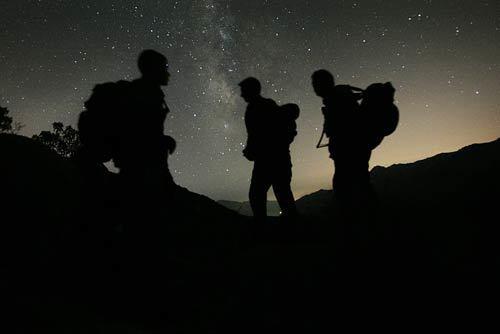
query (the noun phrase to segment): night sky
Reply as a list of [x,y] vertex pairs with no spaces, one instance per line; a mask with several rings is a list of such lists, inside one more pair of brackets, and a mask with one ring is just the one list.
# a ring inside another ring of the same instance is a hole
[[326,149],[315,149],[322,127],[321,100],[313,94],[309,77],[315,69],[326,68],[335,74],[337,82],[365,88],[369,83],[391,81],[397,89],[396,96],[401,115],[400,125],[395,134],[385,140],[373,153],[372,166],[414,161],[444,151],[451,151],[472,143],[493,140],[500,136],[500,0],[445,0],[280,1],[246,0],[154,1],[0,0],[0,105],[8,107],[14,119],[25,125],[21,133],[28,136],[50,128],[52,122],[58,121],[75,126],[78,115],[94,84],[138,77],[136,58],[142,49],[153,48],[168,56],[172,76],[169,86],[164,88],[171,113],[165,125],[168,133],[178,140],[178,151],[170,158],[171,170],[178,184],[216,199],[246,200],[252,165],[240,154],[246,137],[243,119],[245,104],[239,96],[238,82],[250,75],[261,79],[264,95],[282,103],[296,102],[301,108],[297,136],[292,148],[294,180],[291,187],[298,196],[323,188],[330,188],[333,166]]

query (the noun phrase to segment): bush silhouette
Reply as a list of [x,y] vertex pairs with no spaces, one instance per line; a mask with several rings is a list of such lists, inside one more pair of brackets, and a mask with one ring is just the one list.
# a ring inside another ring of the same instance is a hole
[[79,132],[70,126],[65,126],[60,122],[56,122],[52,124],[53,131],[43,131],[39,134],[32,137],[35,141],[42,143],[47,146],[56,152],[60,155],[67,158],[73,157],[80,145]]
[[17,122],[13,122],[13,121],[12,117],[8,116],[9,111],[7,108],[3,107],[0,106],[0,133],[11,133],[15,134],[18,133],[23,126],[22,124]]

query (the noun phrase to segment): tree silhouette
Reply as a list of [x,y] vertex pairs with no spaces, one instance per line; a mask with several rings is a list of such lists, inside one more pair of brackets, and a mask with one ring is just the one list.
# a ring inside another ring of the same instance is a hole
[[8,116],[9,111],[7,108],[1,107],[0,108],[0,132],[10,132],[10,131],[12,127],[12,118]]
[[23,127],[21,123],[15,122],[13,124],[13,120],[12,117],[8,116],[9,111],[7,108],[3,107],[0,106],[0,133],[18,133],[22,127]]
[[56,122],[52,124],[53,131],[43,131],[39,134],[32,137],[34,140],[39,142],[47,146],[52,149],[60,155],[64,157],[69,158],[73,156],[77,150],[80,145],[79,132],[70,126],[65,126],[60,122]]

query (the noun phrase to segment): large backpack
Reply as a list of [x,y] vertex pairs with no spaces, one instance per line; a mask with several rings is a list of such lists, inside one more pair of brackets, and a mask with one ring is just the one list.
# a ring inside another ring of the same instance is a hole
[[399,111],[397,107],[394,103],[394,98],[395,90],[391,83],[387,82],[388,83],[376,83],[372,84],[365,89],[360,107],[362,115],[366,125],[366,132],[368,145],[370,149],[376,148],[382,141],[385,137],[390,135],[396,130],[399,120]]
[[289,103],[278,107],[278,122],[277,126],[281,129],[280,137],[283,138],[287,145],[291,144],[297,134],[297,128],[296,121],[300,114],[300,109],[297,104]]
[[94,88],[90,97],[85,103],[85,110],[80,113],[78,124],[78,129],[83,147],[90,153],[100,162],[107,162],[114,158],[116,153],[119,148],[119,140],[123,130],[121,124],[125,111],[131,106],[128,101],[130,86],[130,82],[122,80],[117,82],[110,82],[96,85]]

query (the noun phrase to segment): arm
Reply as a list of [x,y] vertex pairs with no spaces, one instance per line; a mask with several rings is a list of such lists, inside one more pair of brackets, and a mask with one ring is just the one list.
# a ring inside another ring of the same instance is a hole
[[247,132],[247,139],[245,147],[243,150],[243,154],[249,161],[253,161],[255,159],[254,154],[254,135],[252,130],[255,128],[255,123],[253,119],[252,114],[251,112],[248,112],[248,108],[245,114],[245,124]]

